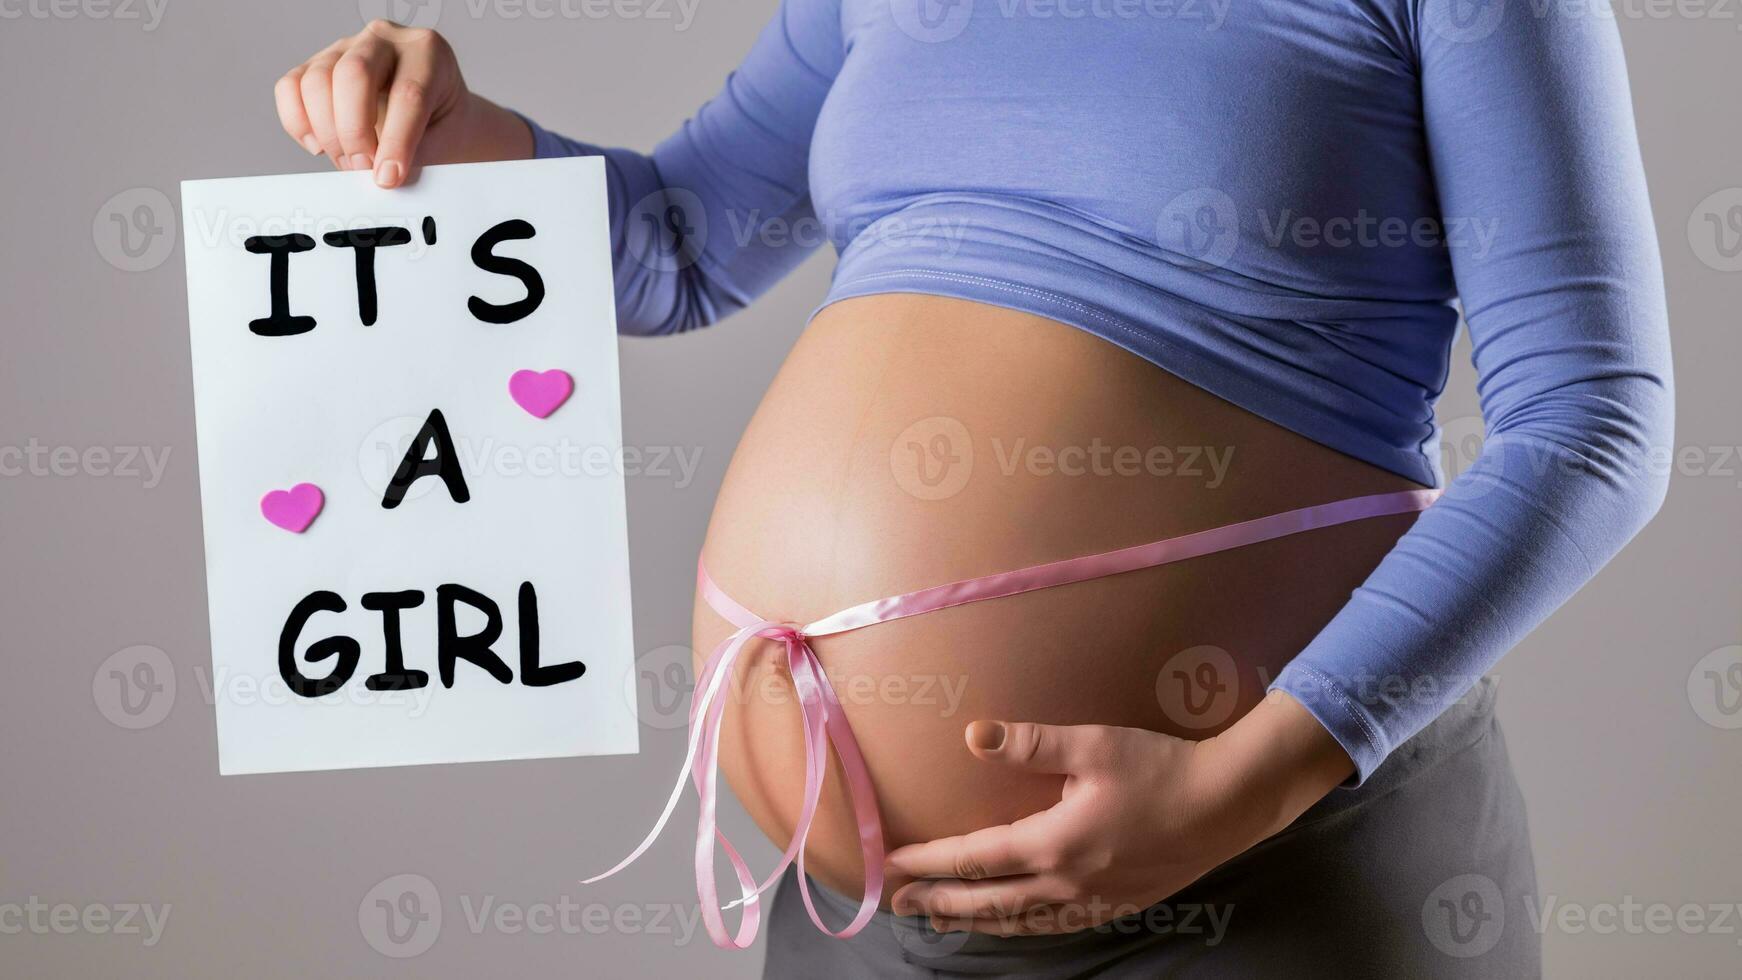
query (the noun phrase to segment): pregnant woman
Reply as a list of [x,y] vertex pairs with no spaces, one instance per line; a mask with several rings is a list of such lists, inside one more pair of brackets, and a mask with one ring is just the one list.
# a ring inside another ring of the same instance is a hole
[[[704,546],[693,630],[701,660],[688,761],[703,802],[697,868],[708,931],[721,945],[746,945],[768,923],[768,972],[778,976],[1167,975],[1527,976],[1539,972],[1529,835],[1484,674],[1633,536],[1662,502],[1672,400],[1665,302],[1615,24],[1578,5],[1465,5],[1452,0],[1297,0],[1233,5],[975,3],[970,0],[787,0],[721,93],[649,155],[576,143],[472,94],[439,36],[378,21],[291,70],[275,90],[284,128],[310,151],[395,188],[424,163],[602,154],[608,171],[619,322],[625,333],[656,336],[704,327],[746,306],[826,239],[840,254],[830,290],[764,398],[731,463]],[[1472,337],[1487,439],[1479,456],[1443,489],[1434,414],[1460,314]],[[714,829],[715,765],[788,860],[757,878]],[[740,887],[716,890],[715,859],[724,856]]]

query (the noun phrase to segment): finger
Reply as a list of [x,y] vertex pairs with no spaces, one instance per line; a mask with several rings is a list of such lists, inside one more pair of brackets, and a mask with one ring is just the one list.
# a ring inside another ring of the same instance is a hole
[[335,128],[332,103],[332,70],[342,53],[338,44],[312,58],[305,66],[299,85],[304,110],[317,141],[338,169],[346,169],[345,156]]
[[990,827],[967,834],[901,847],[887,855],[886,866],[892,872],[916,878],[947,878],[975,880],[1038,872],[1046,861],[1041,839],[1034,822],[1044,816],[1044,811],[1008,825]]
[[376,118],[378,95],[391,76],[396,62],[396,54],[392,45],[370,32],[364,32],[334,64],[332,74],[334,127],[349,169],[366,171],[373,169],[376,146]]
[[974,721],[966,730],[965,736],[971,751],[979,758],[1042,773],[1065,774],[1082,772],[1105,760],[1107,756],[1112,729],[1097,725],[1060,726],[1021,722]]
[[378,185],[387,188],[399,186],[409,173],[418,147],[433,112],[431,94],[435,89],[437,50],[433,34],[430,42],[415,41],[400,49],[398,66],[390,87],[376,155],[375,179]]
[[312,154],[321,154],[322,148],[314,134],[303,106],[300,85],[303,67],[299,65],[280,78],[274,87],[274,99],[281,124],[288,135]]
[[975,881],[952,879],[914,881],[900,888],[891,897],[892,907],[897,914],[937,916],[947,918],[1000,918],[1018,914],[1026,909],[1059,901],[1066,897],[1046,879],[1032,874]]

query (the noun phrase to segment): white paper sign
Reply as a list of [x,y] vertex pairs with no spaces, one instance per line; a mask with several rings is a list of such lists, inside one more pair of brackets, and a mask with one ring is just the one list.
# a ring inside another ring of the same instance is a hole
[[184,182],[182,194],[220,772],[227,774],[636,752],[636,709],[619,682],[633,664],[614,305],[602,160],[581,158],[424,168],[414,186],[383,192],[362,172]]

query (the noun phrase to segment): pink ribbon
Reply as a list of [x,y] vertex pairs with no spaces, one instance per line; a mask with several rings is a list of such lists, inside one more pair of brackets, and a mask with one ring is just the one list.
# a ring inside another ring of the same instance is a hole
[[[693,780],[700,802],[695,868],[702,918],[712,941],[721,948],[745,949],[754,942],[761,922],[761,897],[796,861],[802,899],[816,928],[836,938],[848,938],[858,933],[876,912],[882,889],[884,853],[880,818],[868,771],[839,700],[807,638],[812,634],[796,625],[760,619],[721,592],[698,563],[698,588],[717,612],[740,628],[716,647],[705,662],[691,703],[689,744],[676,784],[655,824],[640,844],[614,868],[584,881],[589,884],[618,873],[642,855],[661,834],[682,795],[686,779]],[[749,641],[758,638],[781,642],[803,715],[806,760],[803,802],[791,842],[772,873],[759,884],[735,847],[717,824],[717,786],[718,744],[730,675]],[[864,890],[858,913],[839,931],[830,929],[818,915],[804,870],[804,850],[820,798],[831,744],[841,762],[857,821],[864,864]],[[716,839],[737,877],[740,896],[728,905],[721,906],[714,867]],[[736,935],[729,934],[722,912],[737,906],[744,907]]]
[[[836,939],[855,936],[876,912],[883,885],[884,850],[880,817],[869,774],[843,708],[808,640],[967,603],[1027,592],[1157,566],[1355,520],[1426,510],[1441,492],[1425,489],[1359,497],[1291,511],[1128,548],[961,581],[855,605],[805,626],[763,619],[725,595],[698,561],[698,591],[709,605],[738,629],[713,649],[698,678],[690,713],[690,736],[677,782],[654,826],[635,849],[612,869],[583,881],[591,884],[624,870],[651,847],[673,815],[687,780],[694,782],[700,801],[695,868],[703,921],[714,944],[723,948],[745,949],[755,941],[761,923],[761,896],[796,862],[801,898],[814,925]],[[726,701],[724,689],[748,642],[757,638],[781,642],[801,708],[805,740],[805,783],[803,801],[792,839],[774,870],[760,884],[717,823],[718,740]],[[804,870],[804,850],[818,806],[831,745],[840,761],[857,823],[864,866],[864,887],[857,915],[841,930],[831,930],[818,915]],[[739,898],[721,906],[714,869],[716,840],[738,880]],[[729,933],[722,912],[741,905],[743,909],[736,935]]]

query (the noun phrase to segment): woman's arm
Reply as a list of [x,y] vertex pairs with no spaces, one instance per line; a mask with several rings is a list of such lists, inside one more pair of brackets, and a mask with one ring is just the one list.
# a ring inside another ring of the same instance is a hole
[[1454,0],[1412,0],[1429,151],[1444,217],[1494,221],[1499,231],[1489,246],[1454,241],[1451,257],[1473,348],[1487,438],[1482,454],[1412,528],[1334,619],[1278,677],[1273,686],[1300,700],[1343,744],[1364,780],[1392,750],[1455,702],[1506,652],[1591,578],[1654,515],[1666,493],[1673,404],[1668,328],[1658,253],[1631,111],[1625,67],[1613,17],[1561,5],[1491,4],[1470,21],[1454,20]]
[[670,334],[709,325],[744,307],[797,266],[819,244],[813,237],[798,243],[791,229],[813,217],[808,176],[811,135],[843,57],[838,0],[786,0],[721,92],[648,156],[626,149],[601,149],[532,127],[538,156],[603,155],[607,161],[619,330],[636,335]]
[[619,330],[632,334],[666,334],[704,326],[742,308],[799,264],[817,244],[790,234],[796,222],[812,217],[808,178],[809,143],[816,119],[843,57],[838,0],[787,0],[723,90],[650,155],[622,149],[602,149],[557,136],[467,90],[452,48],[436,33],[379,21],[321,51],[280,79],[274,93],[284,129],[312,153],[325,153],[339,169],[372,170],[380,187],[398,187],[416,165],[574,155],[601,155],[606,159]]

